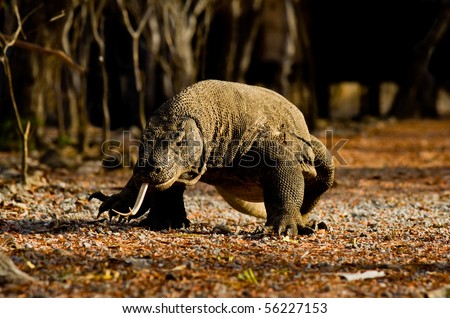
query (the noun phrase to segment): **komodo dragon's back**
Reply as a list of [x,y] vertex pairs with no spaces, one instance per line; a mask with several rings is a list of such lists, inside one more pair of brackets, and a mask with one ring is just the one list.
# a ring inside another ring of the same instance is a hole
[[[305,177],[315,177],[316,173],[314,167],[314,154],[311,147],[311,138],[303,115],[299,109],[280,94],[266,88],[239,83],[215,80],[205,80],[188,87],[170,99],[155,111],[155,115],[177,118],[184,115],[195,120],[207,145],[218,145],[220,149],[215,149],[214,158],[226,159],[223,163],[209,162],[212,167],[220,167],[229,163],[237,156],[244,154],[256,140],[264,139],[283,142],[295,153],[304,171]],[[232,144],[233,148],[226,147]]]

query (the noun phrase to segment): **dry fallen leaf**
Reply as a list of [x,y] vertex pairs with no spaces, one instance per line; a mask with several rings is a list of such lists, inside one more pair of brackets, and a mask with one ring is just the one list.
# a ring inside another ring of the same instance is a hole
[[213,187],[201,184],[186,189],[185,206],[192,224],[189,229],[158,232],[135,226],[139,220],[124,224],[95,219],[100,202],[84,200],[91,193],[101,190],[109,195],[119,192],[133,172],[124,168],[105,173],[97,161],[83,162],[77,170],[53,169],[45,172],[46,181],[24,189],[7,171],[16,165],[19,157],[11,153],[0,152],[0,250],[13,260],[20,271],[31,273],[41,284],[0,285],[0,297],[431,297],[447,295],[450,282],[450,140],[450,119],[442,120],[417,120],[386,123],[383,127],[359,126],[351,133],[344,124],[333,127],[336,141],[340,138],[350,139],[340,153],[350,165],[337,167],[336,174],[337,185],[324,194],[313,212],[313,219],[328,224],[328,230],[320,230],[310,235],[283,238],[275,236],[253,234],[257,228],[264,225],[264,221],[235,212],[218,196]]
[[384,275],[386,274],[382,271],[376,271],[372,270],[368,271],[355,273],[337,273],[335,274],[344,278],[348,281],[361,280],[377,278],[386,276]]

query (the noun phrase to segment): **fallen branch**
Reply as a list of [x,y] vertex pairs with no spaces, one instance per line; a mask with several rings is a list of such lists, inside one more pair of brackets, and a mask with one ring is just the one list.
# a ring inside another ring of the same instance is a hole
[[13,261],[4,253],[0,252],[0,284],[6,284],[8,283],[19,284],[31,282],[35,282],[35,279],[24,272],[17,268]]

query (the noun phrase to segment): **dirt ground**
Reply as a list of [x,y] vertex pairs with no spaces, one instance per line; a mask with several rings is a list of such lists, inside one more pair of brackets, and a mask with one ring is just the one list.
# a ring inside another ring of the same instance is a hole
[[[88,194],[99,190],[111,195],[124,185],[132,172],[128,169],[104,171],[97,160],[85,161],[73,169],[62,168],[44,169],[39,161],[33,160],[31,184],[25,187],[17,183],[19,154],[0,153],[0,251],[10,256],[19,269],[33,277],[35,282],[20,284],[0,284],[0,297],[425,297],[450,295],[450,120],[437,120],[374,122],[365,125],[341,124],[333,128],[333,141],[325,138],[324,130],[316,134],[335,149],[337,157],[336,186],[326,193],[315,210],[313,217],[327,224],[329,230],[320,230],[309,236],[285,237],[252,235],[253,230],[265,222],[233,211],[208,185],[199,185],[186,191],[186,205],[192,225],[190,229],[155,232],[129,224],[110,223],[105,214],[96,219],[99,200],[87,201]],[[340,149],[340,139],[349,139]]]

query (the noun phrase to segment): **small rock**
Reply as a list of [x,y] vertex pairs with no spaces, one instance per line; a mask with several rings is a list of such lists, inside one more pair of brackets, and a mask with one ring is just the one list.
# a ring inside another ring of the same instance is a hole
[[56,248],[58,249],[54,249],[53,252],[54,254],[62,256],[69,256],[73,255],[68,251],[63,249]]
[[85,242],[83,242],[83,246],[88,249],[92,247],[93,246],[89,243]]
[[175,281],[179,280],[179,279],[178,275],[177,275],[172,272],[170,272],[166,274],[165,279],[166,281],[170,281],[171,280]]
[[138,269],[143,269],[149,267],[154,262],[150,259],[146,258],[138,258],[130,257],[126,259],[125,258],[125,263],[133,266],[133,268]]
[[225,225],[217,225],[213,228],[212,233],[215,234],[225,234],[223,235],[233,234],[233,232]]
[[339,276],[344,278],[348,281],[361,280],[377,278],[384,277],[385,273],[382,271],[369,270],[369,271],[362,272],[356,273],[346,273],[340,272],[342,273],[335,273]]

